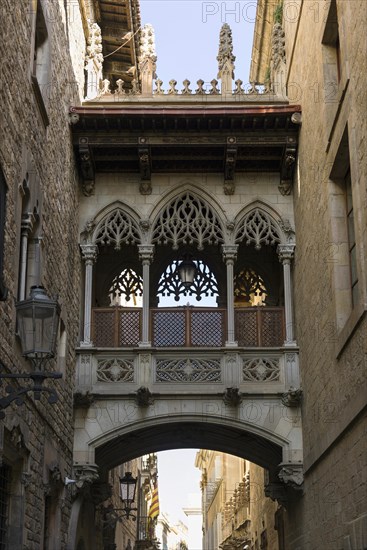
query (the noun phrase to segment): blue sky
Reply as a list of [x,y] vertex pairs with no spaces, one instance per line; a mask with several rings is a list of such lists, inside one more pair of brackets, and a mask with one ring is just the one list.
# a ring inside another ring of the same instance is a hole
[[199,78],[207,82],[217,77],[217,59],[220,27],[224,22],[228,23],[232,29],[235,60],[235,77],[241,79],[246,84],[249,79],[249,72],[253,34],[253,29],[256,12],[256,0],[227,1],[177,0],[140,0],[142,24],[151,23],[155,30],[157,57],[157,75],[164,83],[163,89],[167,90],[169,80],[174,79],[178,82],[177,89],[182,90],[182,81],[187,78],[192,82],[191,89]]

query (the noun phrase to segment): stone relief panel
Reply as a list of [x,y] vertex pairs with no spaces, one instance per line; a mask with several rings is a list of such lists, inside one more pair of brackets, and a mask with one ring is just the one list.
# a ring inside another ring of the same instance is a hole
[[133,360],[122,359],[112,358],[113,359],[100,360],[98,361],[97,372],[97,381],[102,382],[134,382],[134,367]]
[[185,359],[172,360],[158,359],[156,365],[156,382],[221,382],[221,371],[220,358],[207,360],[201,359]]

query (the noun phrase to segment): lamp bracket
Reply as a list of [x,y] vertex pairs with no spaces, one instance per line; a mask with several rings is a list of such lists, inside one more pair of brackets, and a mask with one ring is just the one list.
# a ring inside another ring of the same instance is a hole
[[[36,370],[36,371],[29,373],[0,373],[0,387],[2,384],[1,379],[10,379],[25,380],[29,379],[34,383],[28,386],[15,388],[10,385],[5,386],[5,390],[8,395],[0,399],[0,419],[4,419],[5,414],[2,410],[6,408],[14,401],[19,406],[23,404],[25,395],[29,392],[33,391],[35,400],[40,400],[41,392],[45,392],[49,394],[48,399],[48,404],[55,404],[58,400],[58,396],[56,390],[52,388],[44,387],[43,384],[46,379],[58,379],[62,378],[62,374],[58,372],[49,372]],[[3,369],[5,367],[0,361],[0,365]]]

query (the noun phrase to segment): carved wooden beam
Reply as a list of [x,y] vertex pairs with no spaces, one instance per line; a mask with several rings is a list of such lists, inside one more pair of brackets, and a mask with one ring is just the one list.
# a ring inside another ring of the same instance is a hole
[[82,179],[82,187],[84,196],[89,196],[93,194],[95,183],[95,169],[91,147],[89,146],[88,137],[83,137],[79,139],[79,150],[80,164]]
[[235,174],[237,155],[237,142],[236,137],[227,137],[226,151],[225,154],[224,177],[224,193],[227,195],[233,195],[235,190]]
[[291,193],[294,173],[296,163],[297,147],[297,143],[295,138],[289,137],[285,146],[282,160],[281,164],[280,177],[280,184],[278,188],[282,195],[288,195]]
[[139,164],[141,181],[140,184],[140,194],[145,195],[151,194],[152,190],[151,183],[151,155],[148,138],[144,137],[138,137],[138,148]]

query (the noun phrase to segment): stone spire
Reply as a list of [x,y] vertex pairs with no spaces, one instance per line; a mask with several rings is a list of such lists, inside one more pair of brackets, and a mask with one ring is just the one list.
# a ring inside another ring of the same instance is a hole
[[219,49],[217,58],[218,64],[218,74],[217,78],[222,80],[221,81],[222,94],[227,94],[232,93],[232,79],[234,79],[234,65],[235,57],[233,53],[232,32],[230,27],[226,22],[221,26],[219,41]]
[[142,94],[152,95],[152,91],[153,81],[156,77],[155,71],[156,69],[156,61],[157,59],[155,47],[155,35],[154,30],[151,24],[147,24],[142,27],[140,37],[140,49],[138,58],[141,84],[141,90]]

